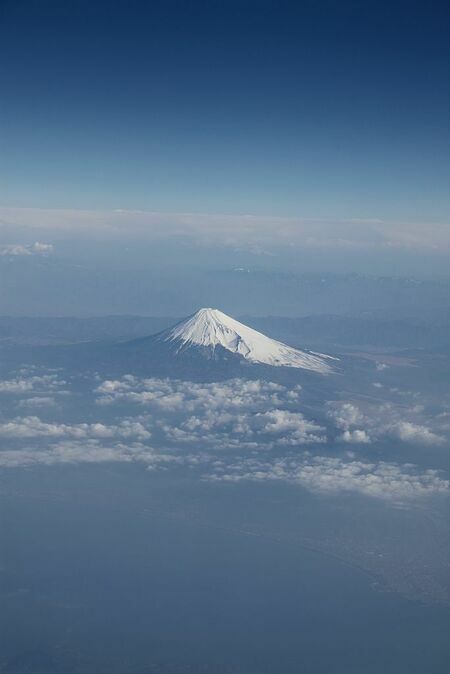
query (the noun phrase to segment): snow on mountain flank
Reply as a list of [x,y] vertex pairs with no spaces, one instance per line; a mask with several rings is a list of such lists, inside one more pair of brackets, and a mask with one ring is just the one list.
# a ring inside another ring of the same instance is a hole
[[205,347],[213,350],[217,347],[221,347],[254,363],[307,369],[324,374],[330,373],[332,369],[326,360],[336,360],[329,356],[299,350],[272,339],[230,317],[217,309],[204,308],[160,335],[159,339],[173,344],[178,352],[183,351],[191,347]]

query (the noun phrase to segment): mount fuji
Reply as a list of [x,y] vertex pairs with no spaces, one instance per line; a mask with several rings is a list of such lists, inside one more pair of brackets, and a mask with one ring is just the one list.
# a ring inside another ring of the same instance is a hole
[[330,356],[294,348],[271,338],[241,323],[217,309],[204,308],[170,328],[154,336],[129,342],[128,345],[137,348],[144,346],[149,354],[157,355],[159,360],[171,356],[178,360],[206,359],[212,361],[231,361],[277,367],[297,368],[311,371],[325,375],[333,371],[332,361],[337,360]]

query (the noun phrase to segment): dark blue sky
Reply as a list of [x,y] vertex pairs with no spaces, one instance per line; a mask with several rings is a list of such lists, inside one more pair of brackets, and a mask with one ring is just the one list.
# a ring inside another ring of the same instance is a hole
[[448,13],[446,3],[382,2],[216,2],[120,2],[76,1],[69,2],[2,0],[0,14],[1,168],[0,205],[81,208],[113,208],[330,217],[372,217],[422,221],[445,221],[449,214],[449,68]]

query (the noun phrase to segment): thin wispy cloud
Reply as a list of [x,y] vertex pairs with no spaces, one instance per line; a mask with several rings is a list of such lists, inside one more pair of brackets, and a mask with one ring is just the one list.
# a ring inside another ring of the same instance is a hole
[[[89,211],[84,210],[24,208],[4,208],[0,209],[0,231],[16,228],[35,231],[51,231],[84,237],[102,233],[114,237],[126,237],[161,240],[187,238],[200,245],[228,246],[269,253],[271,248],[290,247],[357,249],[408,249],[450,251],[450,223],[392,221],[369,218],[351,218],[345,219],[266,216],[246,214],[194,213],[172,213],[132,210]],[[22,246],[9,247],[11,254],[26,254],[51,252],[51,246],[37,243],[30,247]]]

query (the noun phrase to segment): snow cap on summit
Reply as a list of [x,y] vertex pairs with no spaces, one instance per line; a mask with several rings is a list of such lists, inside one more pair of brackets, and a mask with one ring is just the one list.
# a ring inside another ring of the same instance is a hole
[[160,339],[175,345],[178,351],[193,347],[206,347],[213,350],[217,347],[221,347],[244,358],[250,362],[312,370],[324,374],[331,373],[332,369],[326,361],[332,359],[328,356],[314,354],[294,348],[272,339],[234,319],[217,309],[209,308],[202,308],[194,314],[161,334]]

